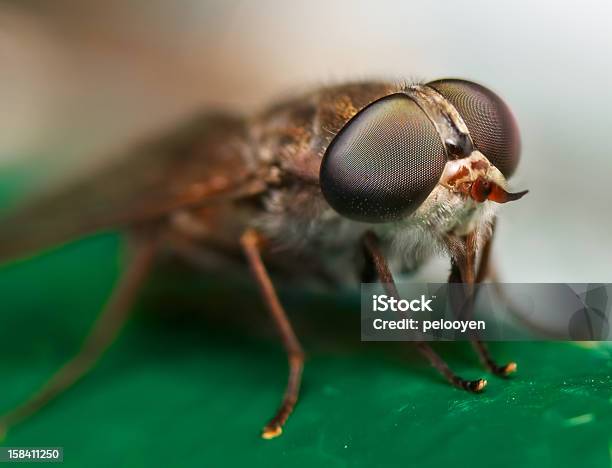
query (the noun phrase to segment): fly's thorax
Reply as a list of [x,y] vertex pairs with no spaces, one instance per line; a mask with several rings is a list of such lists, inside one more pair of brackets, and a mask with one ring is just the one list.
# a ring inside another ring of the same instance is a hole
[[392,82],[374,82],[353,83],[324,87],[296,98],[280,102],[249,120],[249,137],[258,159],[264,164],[276,164],[289,177],[296,177],[308,183],[318,183],[321,161],[327,147],[345,125],[361,110],[374,101],[399,90],[399,86]]

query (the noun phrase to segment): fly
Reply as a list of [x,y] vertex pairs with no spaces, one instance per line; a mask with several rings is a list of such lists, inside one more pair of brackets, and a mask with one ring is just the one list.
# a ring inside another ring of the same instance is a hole
[[[478,283],[486,277],[497,204],[520,199],[526,192],[510,193],[507,181],[518,165],[520,150],[519,131],[509,108],[495,93],[471,81],[444,79],[425,84],[399,85],[388,82],[368,82],[326,87],[272,107],[250,119],[225,115],[204,115],[165,136],[138,146],[111,168],[68,189],[23,206],[4,219],[0,231],[0,259],[6,260],[107,228],[127,231],[132,247],[130,261],[105,309],[96,321],[81,350],[32,397],[0,419],[0,427],[10,427],[35,412],[85,374],[108,347],[129,317],[136,294],[150,273],[161,247],[189,260],[211,251],[229,255],[244,254],[288,355],[289,379],[279,407],[261,434],[267,439],[279,436],[298,399],[305,354],[268,274],[268,267],[290,267],[291,273],[335,281],[380,280],[390,298],[400,301],[389,264],[415,269],[435,252],[445,251],[452,261],[449,282]],[[452,385],[470,392],[480,392],[487,383],[484,379],[468,381],[455,374],[427,343],[415,343],[418,350]],[[504,378],[516,370],[515,362],[499,365],[491,356],[485,344],[474,339],[473,346],[489,372]]]

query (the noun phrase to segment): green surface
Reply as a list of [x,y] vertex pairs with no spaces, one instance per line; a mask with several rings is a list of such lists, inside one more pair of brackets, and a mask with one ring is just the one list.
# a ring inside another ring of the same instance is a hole
[[[285,285],[280,292],[309,354],[301,399],[281,438],[269,441],[259,439],[259,430],[277,406],[286,378],[286,361],[255,290],[247,278],[220,279],[215,275],[195,276],[175,264],[154,277],[137,308],[139,313],[95,370],[54,403],[7,434],[3,446],[64,446],[66,466],[380,466],[396,464],[422,466],[574,466],[611,467],[612,442],[612,366],[608,348],[589,349],[566,343],[524,343],[492,344],[492,349],[501,360],[514,359],[520,364],[517,376],[508,382],[492,377],[483,395],[468,395],[445,384],[407,344],[360,343],[359,334],[358,297],[355,290],[336,294]],[[23,400],[77,349],[85,333],[106,299],[121,268],[119,237],[101,234],[32,259],[0,268],[0,373],[0,413]],[[484,376],[467,343],[437,346],[455,369],[468,378]]]

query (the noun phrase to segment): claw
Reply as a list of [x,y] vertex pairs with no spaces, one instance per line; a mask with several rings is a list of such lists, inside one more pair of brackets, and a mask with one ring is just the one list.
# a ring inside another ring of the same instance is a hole
[[514,362],[510,362],[501,369],[501,374],[504,376],[508,376],[516,372],[517,368],[517,364]]
[[466,390],[470,391],[471,392],[477,393],[481,392],[485,388],[487,384],[487,380],[485,379],[479,379],[472,381],[466,382]]
[[267,439],[267,440],[275,438],[281,435],[282,433],[282,427],[279,425],[276,425],[272,426],[266,426],[263,430],[261,435],[263,439]]

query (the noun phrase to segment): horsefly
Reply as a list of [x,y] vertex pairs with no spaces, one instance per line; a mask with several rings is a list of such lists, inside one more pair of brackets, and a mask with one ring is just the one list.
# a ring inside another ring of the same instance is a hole
[[[450,282],[476,283],[485,279],[497,204],[520,199],[526,192],[510,193],[507,181],[519,164],[520,134],[510,110],[498,96],[483,86],[464,80],[444,79],[423,84],[400,85],[389,82],[365,82],[326,87],[277,105],[248,119],[223,115],[204,115],[163,136],[133,149],[114,166],[59,193],[23,205],[3,220],[0,229],[0,259],[7,260],[103,229],[125,230],[131,239],[131,259],[115,291],[78,354],[56,373],[46,385],[20,406],[2,417],[0,425],[7,428],[33,413],[87,372],[115,337],[129,316],[136,293],[147,277],[161,247],[186,258],[207,251],[244,255],[288,355],[289,379],[280,406],[261,433],[267,439],[279,436],[298,399],[304,361],[304,351],[279,299],[266,269],[289,263],[297,273],[340,281],[378,280],[386,285],[389,296],[398,298],[389,264],[410,268],[420,265],[434,252],[445,251],[451,258]],[[417,341],[416,348],[452,385],[470,392],[480,392],[487,383],[484,379],[469,381],[457,376],[428,344]],[[473,340],[474,348],[490,372],[503,378],[516,370],[516,363],[497,364],[481,341]]]

